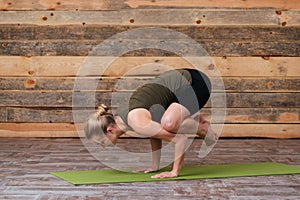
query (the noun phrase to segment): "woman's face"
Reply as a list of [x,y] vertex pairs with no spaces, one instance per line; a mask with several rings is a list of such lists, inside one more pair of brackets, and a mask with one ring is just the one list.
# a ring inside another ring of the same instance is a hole
[[103,147],[107,147],[115,145],[117,142],[118,137],[117,134],[117,130],[114,125],[107,127],[107,133],[106,131],[105,136],[95,135],[90,139],[94,142],[94,143],[99,144]]

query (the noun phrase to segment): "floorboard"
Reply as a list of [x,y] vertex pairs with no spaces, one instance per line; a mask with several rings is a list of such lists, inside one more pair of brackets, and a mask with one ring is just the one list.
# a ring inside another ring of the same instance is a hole
[[[248,177],[221,179],[212,179],[173,181],[167,181],[94,185],[88,185],[74,186],[49,174],[50,171],[76,170],[103,169],[108,168],[92,157],[78,138],[0,138],[0,199],[37,199],[41,200],[80,199],[299,199],[300,193],[300,175],[291,175],[256,177]],[[198,139],[193,142],[186,154],[185,165],[221,164],[232,163],[240,163],[267,162],[271,161],[278,162],[300,166],[300,150],[299,139],[253,139],[223,139],[219,141],[212,152],[204,159],[199,159],[197,155],[202,141]],[[132,147],[136,152],[140,148],[144,150],[149,150],[150,146],[148,140],[144,139],[124,139],[120,139],[120,145],[128,148]]]

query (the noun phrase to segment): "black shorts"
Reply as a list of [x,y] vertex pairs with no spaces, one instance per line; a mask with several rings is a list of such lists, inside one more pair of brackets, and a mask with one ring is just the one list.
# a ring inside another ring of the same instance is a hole
[[[165,87],[164,85],[153,83],[146,84],[136,90],[130,98],[128,103],[124,103],[123,108],[117,111],[124,121],[127,123],[127,116],[130,111],[137,108],[144,108],[148,110],[151,114],[153,121],[160,122],[162,117],[164,114],[166,109],[173,103],[178,103],[187,108],[192,115],[198,112],[207,102],[210,96],[211,90],[211,84],[209,78],[203,73],[195,69],[183,69],[188,71],[191,77],[188,84],[183,84],[177,89],[173,90],[172,86]],[[178,75],[178,73],[174,75]]]
[[199,111],[208,101],[210,96],[211,90],[211,83],[208,77],[203,73],[197,70],[193,69],[186,69],[191,75],[192,79],[192,83],[190,86],[181,89],[176,92],[176,102],[182,105],[188,109],[191,114],[193,114]]

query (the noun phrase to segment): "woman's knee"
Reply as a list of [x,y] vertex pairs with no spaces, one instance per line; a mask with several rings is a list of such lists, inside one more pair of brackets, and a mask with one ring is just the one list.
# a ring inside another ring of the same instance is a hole
[[162,127],[166,130],[172,132],[173,132],[178,130],[180,126],[180,120],[175,117],[168,116],[164,116],[166,117],[162,118],[161,123]]
[[177,103],[172,103],[166,111],[161,120],[161,124],[163,128],[169,131],[173,131],[173,132],[178,130],[183,120],[189,116],[190,114],[188,110],[184,107],[181,105]]

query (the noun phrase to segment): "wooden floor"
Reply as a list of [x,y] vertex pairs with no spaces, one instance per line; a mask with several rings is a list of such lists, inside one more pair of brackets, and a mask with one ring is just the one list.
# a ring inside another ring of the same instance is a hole
[[[91,156],[82,144],[80,139],[68,139],[10,138],[0,138],[0,154],[1,168],[0,199],[102,199],[199,199],[299,199],[300,195],[300,175],[291,175],[256,177],[248,177],[221,179],[213,179],[178,181],[167,181],[136,183],[128,183],[74,186],[49,174],[50,171],[76,170],[95,169],[106,168],[102,164]],[[300,140],[250,139],[224,139],[219,141],[211,154],[204,159],[201,160],[197,158],[197,154],[200,147],[201,140],[195,140],[186,155],[186,165],[216,164],[227,163],[241,163],[273,161],[296,165],[300,166]],[[121,139],[121,144],[125,146],[137,144],[141,147],[149,148],[148,140],[142,139]]]

